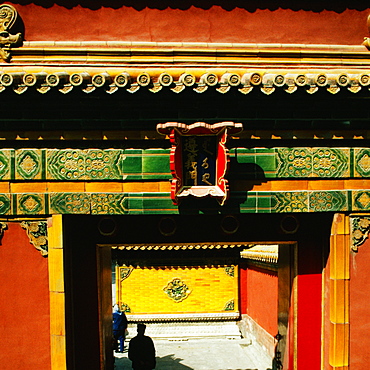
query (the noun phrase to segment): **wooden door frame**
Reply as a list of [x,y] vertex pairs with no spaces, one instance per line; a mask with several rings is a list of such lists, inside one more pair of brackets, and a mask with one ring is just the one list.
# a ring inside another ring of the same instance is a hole
[[99,311],[99,326],[100,348],[100,370],[110,370],[114,368],[113,342],[112,341],[113,336],[112,325],[112,274],[111,263],[112,259],[111,254],[111,245],[97,245],[97,263],[98,289]]

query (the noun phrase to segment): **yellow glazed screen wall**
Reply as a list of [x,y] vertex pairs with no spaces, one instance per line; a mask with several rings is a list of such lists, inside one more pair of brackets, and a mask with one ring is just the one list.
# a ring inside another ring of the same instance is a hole
[[238,311],[238,275],[237,266],[231,265],[218,266],[154,267],[139,267],[117,266],[116,271],[117,302],[120,304],[121,308],[131,315],[139,314],[167,314],[176,313],[180,314],[193,313],[207,313],[234,312]]

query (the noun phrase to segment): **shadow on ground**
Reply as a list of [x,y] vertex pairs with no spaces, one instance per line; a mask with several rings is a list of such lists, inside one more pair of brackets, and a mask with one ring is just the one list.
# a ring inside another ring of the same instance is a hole
[[[205,339],[207,340],[165,341],[158,340],[156,343],[156,370],[276,370],[281,369],[275,359],[271,359],[262,349],[255,345],[253,345],[251,340],[242,339],[238,340],[220,339]],[[132,364],[128,357],[128,345],[122,353],[115,353],[115,370],[132,370]]]
[[[173,369],[174,370],[194,370],[194,369],[185,365],[181,364],[182,359],[180,358],[176,358],[174,354],[170,355],[172,354],[161,357],[156,357],[156,369],[165,370]],[[116,356],[115,361],[115,369],[118,370],[127,370],[132,369],[131,362],[128,358],[122,357],[124,358],[117,358]]]
[[[161,357],[156,357],[156,369],[161,370],[197,370],[188,366],[181,364],[182,358],[176,358],[174,354],[172,355],[168,355]],[[132,369],[131,362],[128,358],[122,357],[124,358],[115,358],[115,370],[127,370]],[[279,369],[273,365],[273,369],[269,368],[265,370],[274,370]],[[258,369],[246,369],[244,370],[256,370]]]

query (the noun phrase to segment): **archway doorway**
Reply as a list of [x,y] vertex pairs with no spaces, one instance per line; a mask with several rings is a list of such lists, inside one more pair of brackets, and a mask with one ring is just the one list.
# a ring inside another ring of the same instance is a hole
[[[109,364],[109,357],[112,353],[109,343],[111,330],[111,304],[117,303],[126,314],[131,324],[129,336],[135,331],[134,324],[141,322],[147,323],[149,334],[159,347],[158,368],[182,369],[184,365],[191,369],[219,366],[222,362],[227,369],[250,368],[269,369],[283,360],[284,355],[290,305],[293,268],[290,264],[293,243],[263,245],[238,243],[233,244],[201,243],[148,245],[98,245],[99,261],[105,261],[105,267],[101,266],[100,279],[105,280],[105,286],[111,283],[109,273],[110,253],[115,265],[115,301],[110,301],[108,288],[99,296],[102,310],[101,317],[106,319],[101,326],[101,340],[106,342],[101,347],[106,349],[105,362]],[[131,365],[126,353],[116,355],[116,369],[126,368]],[[220,347],[218,355],[207,358],[211,347],[215,350],[216,346]],[[222,349],[228,346],[233,353],[233,357]],[[234,260],[228,249],[236,248]],[[282,337],[280,343],[274,338],[277,333]],[[279,248],[281,250],[280,269],[278,263]],[[240,304],[239,300],[248,301],[247,306]],[[209,347],[202,353],[200,349],[206,345]],[[199,353],[194,348],[196,340]],[[248,261],[248,265],[242,264],[243,260]],[[171,345],[177,340],[177,346]],[[217,362],[211,363],[217,357]]]
[[[239,240],[247,240],[252,244],[273,244],[278,240],[281,245],[285,243],[297,243],[299,253],[295,254],[297,276],[301,274],[300,280],[294,288],[305,300],[310,301],[310,312],[298,303],[294,302],[288,306],[298,307],[298,320],[291,323],[293,329],[288,336],[290,361],[296,361],[297,353],[297,341],[306,339],[297,337],[297,328],[300,320],[304,321],[309,314],[312,321],[310,328],[304,328],[308,334],[314,334],[308,338],[316,347],[321,337],[321,286],[318,282],[323,264],[323,256],[327,247],[326,234],[330,228],[331,218],[303,214],[299,222],[303,227],[294,234],[283,233],[281,229],[281,217],[277,215],[238,215],[239,221],[243,228],[234,235],[225,234],[220,226],[222,215],[179,216],[175,217],[179,233],[171,237],[173,243],[169,243],[167,237],[158,232],[158,224],[163,216],[119,216],[110,218],[117,227],[114,232],[107,235],[102,234],[98,224],[103,217],[79,216],[65,216],[64,223],[66,296],[67,354],[68,368],[77,369],[82,364],[88,364],[91,369],[105,369],[109,364],[107,346],[110,331],[103,332],[101,324],[111,320],[111,293],[102,292],[101,286],[111,286],[111,265],[112,257],[106,257],[111,251],[111,245],[120,245],[124,240],[126,245],[135,245],[139,239],[147,246],[152,241],[159,245],[164,244],[170,245],[179,241],[190,244],[197,240],[201,243],[206,243],[210,240],[222,243],[234,243]],[[107,251],[100,256],[98,250]],[[270,226],[266,232],[265,224]],[[195,231],[189,235],[189,229]],[[320,358],[320,349],[316,355]],[[310,231],[315,227],[316,233]],[[104,265],[109,266],[105,271]],[[110,303],[103,304],[105,300]],[[297,314],[293,312],[294,319]]]

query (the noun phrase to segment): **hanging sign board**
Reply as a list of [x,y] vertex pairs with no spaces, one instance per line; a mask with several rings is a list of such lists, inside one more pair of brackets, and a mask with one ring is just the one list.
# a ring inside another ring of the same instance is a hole
[[211,125],[202,122],[198,122],[190,125],[176,122],[167,122],[166,124],[157,124],[157,131],[162,134],[169,136],[172,146],[170,156],[170,164],[171,172],[173,177],[171,189],[171,197],[175,205],[180,203],[181,198],[189,196],[202,197],[208,196],[216,198],[221,205],[223,205],[228,196],[228,185],[225,176],[227,172],[229,164],[229,155],[228,150],[225,145],[229,134],[235,134],[241,132],[243,128],[242,123],[226,122],[222,122]]

